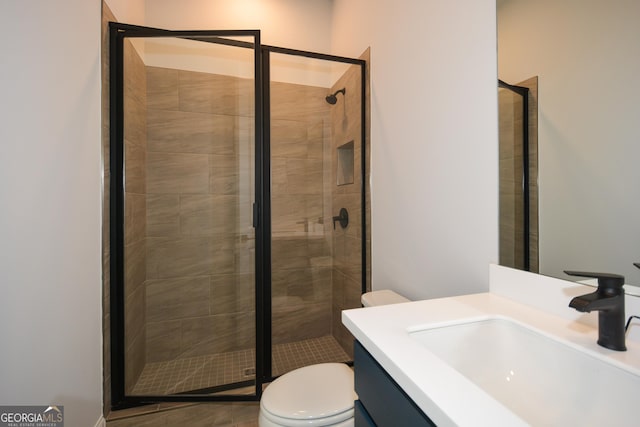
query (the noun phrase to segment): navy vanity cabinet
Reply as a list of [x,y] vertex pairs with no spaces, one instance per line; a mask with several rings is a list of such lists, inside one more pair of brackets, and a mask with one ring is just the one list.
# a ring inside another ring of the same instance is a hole
[[364,348],[359,342],[355,341],[354,352],[355,390],[359,398],[355,405],[355,427],[371,426],[384,427],[430,427],[435,425],[417,406],[388,374]]

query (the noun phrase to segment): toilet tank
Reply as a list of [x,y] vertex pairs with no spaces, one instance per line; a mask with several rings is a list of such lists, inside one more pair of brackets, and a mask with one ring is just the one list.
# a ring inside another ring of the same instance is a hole
[[364,307],[368,307],[377,306],[400,303],[411,301],[404,297],[393,291],[384,289],[386,290],[381,290],[364,293],[361,297],[361,301]]

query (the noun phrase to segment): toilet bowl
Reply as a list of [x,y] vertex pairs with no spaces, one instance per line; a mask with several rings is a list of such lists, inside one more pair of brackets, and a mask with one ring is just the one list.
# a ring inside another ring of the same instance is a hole
[[[291,371],[281,376],[268,385],[263,393],[260,404],[259,427],[354,427],[354,401],[358,398],[354,390],[354,379],[353,370],[345,364],[339,363],[324,363],[304,367]],[[362,302],[365,307],[410,301],[390,290],[383,290],[366,293],[362,295]]]
[[264,391],[260,404],[259,427],[266,427],[287,426],[291,427],[306,426],[333,426],[348,427],[353,426],[354,400],[358,399],[354,391],[354,381],[352,369],[343,363],[325,363],[308,366],[291,371],[272,382]]

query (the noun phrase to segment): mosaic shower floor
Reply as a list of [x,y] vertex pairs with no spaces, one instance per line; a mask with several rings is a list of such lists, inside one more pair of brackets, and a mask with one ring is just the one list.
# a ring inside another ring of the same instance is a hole
[[[256,352],[252,349],[240,351],[208,355],[147,364],[142,372],[138,381],[131,393],[133,395],[166,395],[207,388],[232,383],[251,380],[255,377],[254,364]],[[350,358],[331,335],[323,337],[273,346],[273,375],[277,376],[297,368],[316,363],[337,362],[348,362]]]

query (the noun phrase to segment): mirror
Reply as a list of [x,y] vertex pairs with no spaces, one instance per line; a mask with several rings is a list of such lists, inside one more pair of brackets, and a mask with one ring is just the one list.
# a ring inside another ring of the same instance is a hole
[[640,261],[640,85],[637,80],[640,75],[640,3],[636,0],[536,0],[497,0],[498,54],[498,76],[502,80],[512,84],[538,75],[539,235],[539,273],[570,280],[577,280],[564,274],[562,270],[573,269],[624,274],[627,284],[640,286],[640,271],[632,264]]

